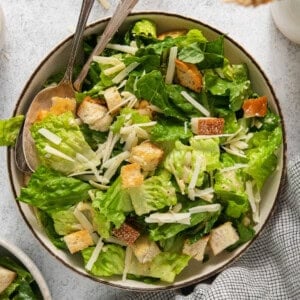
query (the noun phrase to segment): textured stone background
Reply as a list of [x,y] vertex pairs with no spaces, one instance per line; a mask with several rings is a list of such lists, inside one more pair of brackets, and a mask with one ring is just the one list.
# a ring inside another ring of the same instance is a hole
[[[244,47],[258,62],[272,83],[282,108],[286,123],[288,147],[288,158],[292,159],[300,149],[300,83],[300,46],[289,42],[276,28],[271,17],[269,6],[265,5],[257,8],[245,8],[223,3],[219,0],[141,0],[133,11],[160,11],[177,13],[200,20],[226,33]],[[5,40],[0,56],[0,119],[10,117],[16,102],[28,78],[38,64],[55,45],[71,33],[75,28],[80,7],[81,1],[75,0],[45,1],[35,0],[0,0],[5,17]],[[22,248],[36,263],[44,275],[48,283],[54,299],[122,299],[126,297],[123,292],[91,281],[80,276],[71,271],[60,263],[49,254],[32,235],[19,213],[11,192],[8,180],[6,161],[6,148],[0,148],[0,238],[6,238]],[[90,22],[111,15],[118,0],[110,0],[112,8],[105,12],[96,1],[90,17]]]

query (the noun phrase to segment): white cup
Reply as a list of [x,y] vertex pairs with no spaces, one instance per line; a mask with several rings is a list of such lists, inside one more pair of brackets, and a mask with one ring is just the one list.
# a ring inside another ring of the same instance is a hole
[[275,23],[278,28],[287,38],[296,43],[300,44],[300,0],[276,0],[271,3],[271,11],[273,19]]

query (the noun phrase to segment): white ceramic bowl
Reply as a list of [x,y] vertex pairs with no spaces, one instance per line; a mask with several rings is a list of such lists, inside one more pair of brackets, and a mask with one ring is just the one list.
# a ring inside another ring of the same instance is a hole
[[50,300],[52,299],[46,282],[41,273],[32,260],[20,249],[16,246],[5,240],[1,239],[0,240],[0,256],[8,256],[18,263],[20,263],[30,272],[39,288],[40,296],[39,294],[39,299],[43,298],[45,300]]
[[[187,268],[177,277],[175,282],[171,284],[147,284],[140,282],[128,280],[124,282],[119,278],[97,278],[90,275],[84,270],[82,262],[78,256],[73,256],[56,248],[47,237],[42,227],[40,228],[30,207],[23,203],[18,202],[18,206],[26,222],[35,235],[45,248],[58,259],[75,271],[94,280],[114,286],[129,289],[149,291],[183,287],[204,280],[221,271],[234,261],[249,247],[253,240],[230,253],[225,252],[211,259],[207,263],[201,264],[192,260]],[[15,109],[14,114],[25,113],[30,101],[41,88],[43,83],[50,75],[55,73],[62,69],[66,64],[68,55],[70,48],[71,36],[56,47],[41,63],[29,79],[22,93]],[[259,66],[243,48],[227,36],[225,36],[225,55],[234,63],[246,62],[248,66],[254,90],[268,97],[271,109],[276,112],[282,117],[278,101],[276,98],[270,83]],[[120,30],[127,28],[130,23],[141,18],[149,18],[156,22],[159,32],[169,31],[180,28],[199,28],[208,39],[213,39],[223,33],[198,21],[176,15],[164,13],[148,13],[133,13],[125,22]],[[282,180],[284,176],[285,158],[285,153],[286,147],[285,142],[279,152],[279,159],[278,168],[268,180],[262,193],[261,214],[261,221],[256,227],[257,237],[270,217],[273,211],[277,196],[282,185]],[[10,149],[8,153],[8,166],[13,192],[15,196],[17,196],[23,183],[23,176],[16,167],[14,160],[14,150]],[[86,34],[98,33],[102,31],[108,20],[102,20],[88,27]]]

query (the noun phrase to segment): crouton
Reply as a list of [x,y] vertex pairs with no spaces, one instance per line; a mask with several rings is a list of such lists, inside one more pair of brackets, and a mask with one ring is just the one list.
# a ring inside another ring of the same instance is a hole
[[120,109],[120,105],[122,101],[122,99],[117,87],[114,86],[109,88],[104,91],[104,98],[105,98],[108,109],[112,114],[117,113]]
[[84,249],[94,244],[92,237],[88,230],[84,229],[84,230],[77,231],[68,235],[64,236],[64,240],[71,254],[75,253]]
[[201,117],[199,118],[192,118],[191,121],[191,125],[193,133],[199,135],[213,135],[222,134],[224,130],[224,124],[225,122],[223,118],[207,117]]
[[156,169],[162,158],[164,153],[162,149],[150,142],[144,142],[132,148],[131,153],[129,159],[129,161],[133,163],[135,162],[139,164],[141,164],[140,165],[144,171],[152,171]]
[[178,81],[181,85],[190,89],[196,92],[200,92],[202,87],[202,75],[198,69],[194,64],[184,62],[180,60],[176,59],[175,61],[176,69],[176,77]]
[[209,236],[206,236],[194,243],[190,243],[189,239],[185,241],[183,249],[183,254],[185,254],[191,256],[198,261],[203,261],[204,256],[206,248],[209,238]]
[[126,165],[125,165],[121,167],[121,177],[122,187],[124,188],[128,188],[137,187],[143,184],[143,180],[144,180],[143,176],[141,172],[141,168],[139,164],[135,163],[130,164]]
[[17,273],[8,269],[4,268],[5,267],[0,266],[0,294],[14,281],[17,276]]
[[105,106],[101,105],[101,101],[93,99],[89,97],[86,97],[83,101],[78,108],[77,113],[77,114],[85,124],[88,124],[90,129],[91,129],[103,132],[107,131],[112,122],[112,117],[108,114],[108,110]]
[[154,257],[160,253],[161,252],[159,248],[155,242],[150,240],[147,236],[140,236],[134,243],[132,246],[132,249],[136,257],[140,263],[144,263],[152,261]]
[[74,98],[70,98],[52,97],[51,102],[52,100],[52,105],[49,112],[58,115],[59,115],[68,111],[70,111],[73,113],[75,113],[76,107],[76,102]]
[[49,113],[49,111],[45,110],[42,110],[38,111],[35,121],[36,122],[42,121]]
[[112,234],[119,239],[123,241],[128,245],[132,245],[137,239],[140,235],[139,231],[138,231],[127,223],[123,223],[120,227],[121,228],[116,229],[116,228],[112,230]]
[[157,39],[159,40],[163,40],[167,37],[175,38],[186,34],[187,32],[188,31],[184,29],[181,29],[172,31],[164,32],[158,35]]
[[212,230],[210,234],[209,242],[210,248],[211,248],[214,255],[217,255],[223,251],[223,250],[237,242],[239,240],[239,236],[233,226],[231,222],[227,222]]
[[245,100],[242,107],[244,112],[244,116],[245,118],[256,117],[264,117],[267,113],[267,97],[265,96],[260,97],[255,99],[249,99]]

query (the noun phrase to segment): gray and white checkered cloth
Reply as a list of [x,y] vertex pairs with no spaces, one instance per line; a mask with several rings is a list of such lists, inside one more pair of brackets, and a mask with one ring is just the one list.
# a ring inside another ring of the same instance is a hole
[[178,300],[239,299],[256,299],[300,299],[300,157],[295,162],[290,164],[287,174],[287,179],[277,204],[276,211],[258,239],[254,242],[245,254],[236,262],[217,276],[211,284],[201,283],[194,287],[190,294],[185,296],[178,291],[171,291],[155,293],[132,293],[124,295],[121,299],[135,300],[139,299],[146,300],[166,300],[173,299]]

